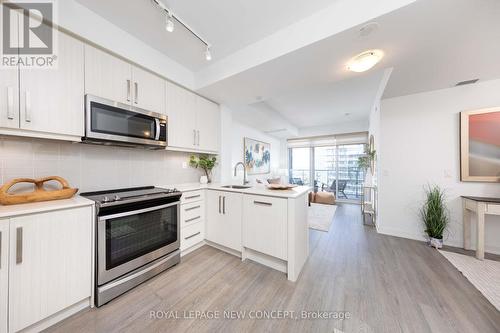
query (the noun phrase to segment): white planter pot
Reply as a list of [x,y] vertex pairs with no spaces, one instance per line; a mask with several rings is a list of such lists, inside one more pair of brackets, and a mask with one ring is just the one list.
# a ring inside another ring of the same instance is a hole
[[432,236],[429,241],[429,246],[433,247],[437,249],[441,249],[443,246],[443,239],[432,238]]

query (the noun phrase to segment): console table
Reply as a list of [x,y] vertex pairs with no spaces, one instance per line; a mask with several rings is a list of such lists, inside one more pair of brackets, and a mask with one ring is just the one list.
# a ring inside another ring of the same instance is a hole
[[471,249],[471,212],[475,212],[477,216],[477,239],[476,258],[482,260],[484,259],[484,230],[485,216],[486,214],[493,215],[500,215],[500,198],[490,198],[466,196],[462,196],[463,200],[463,229],[464,249]]

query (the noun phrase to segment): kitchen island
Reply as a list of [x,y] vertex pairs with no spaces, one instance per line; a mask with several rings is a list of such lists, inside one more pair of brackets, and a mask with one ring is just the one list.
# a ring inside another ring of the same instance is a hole
[[184,193],[181,209],[181,249],[185,252],[198,247],[204,243],[240,257],[244,260],[249,259],[285,273],[290,281],[296,281],[309,255],[309,232],[307,219],[308,197],[309,187],[301,186],[286,190],[272,190],[262,185],[256,185],[246,188],[229,188],[224,184],[183,184],[174,186]]

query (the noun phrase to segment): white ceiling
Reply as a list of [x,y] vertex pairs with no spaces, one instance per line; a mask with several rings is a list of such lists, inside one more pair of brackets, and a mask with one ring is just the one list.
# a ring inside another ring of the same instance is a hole
[[279,112],[295,126],[299,128],[354,121],[363,121],[367,118],[377,94],[379,85],[382,80],[384,75],[384,71],[378,70],[363,76],[337,82],[307,86],[299,91],[270,98],[266,103]]
[[[331,5],[335,0],[204,0],[162,0],[171,10],[212,45],[212,52],[214,60],[220,59],[302,18]],[[204,45],[177,24],[174,33],[166,33],[165,28],[165,15],[155,6],[151,0],[76,0],[80,3],[119,27],[157,49],[180,64],[195,72],[209,65],[203,55]]]
[[[303,42],[306,46],[264,61],[256,53],[251,56],[239,50],[295,23],[299,20],[322,10],[350,17],[345,11],[348,3],[358,6],[364,0],[301,0],[246,1],[242,0],[164,0],[177,14],[214,45],[212,67],[203,59],[203,46],[181,28],[170,34],[164,31],[164,16],[151,4],[151,0],[120,1],[116,0],[76,0],[111,22],[159,50],[182,65],[196,72],[198,76],[215,68],[221,71],[240,60],[242,64],[239,70],[226,75],[215,75],[217,80],[209,80],[198,92],[230,107],[241,118],[266,131],[290,128],[294,129],[359,121],[365,123],[381,83],[384,69],[394,68],[383,96],[387,98],[450,87],[459,81],[477,78],[484,80],[500,78],[500,0],[420,0],[404,6],[411,1],[395,0],[380,0],[379,7],[384,3],[388,13],[374,19],[380,28],[366,37],[359,37],[360,24],[312,43]],[[365,73],[354,73],[346,71],[346,63],[353,56],[370,48],[381,48],[387,56],[373,69]],[[298,30],[300,35],[290,34],[289,38],[305,41],[310,30]],[[312,15],[312,28],[324,27]],[[390,12],[390,3],[400,8]],[[220,67],[215,66],[224,57]]]
[[[382,77],[376,73],[386,68],[394,68],[384,94],[385,98],[451,87],[459,81],[477,78],[484,80],[500,78],[500,4],[499,0],[420,0],[412,4],[377,18],[380,28],[368,37],[359,38],[359,26],[347,30],[318,42],[202,88],[200,92],[236,108],[255,103],[257,96],[297,127],[317,126],[342,121],[344,113],[351,112],[353,117],[345,121],[367,118]],[[361,74],[348,72],[345,67],[348,60],[359,52],[373,48],[385,50],[386,56],[373,70]]]

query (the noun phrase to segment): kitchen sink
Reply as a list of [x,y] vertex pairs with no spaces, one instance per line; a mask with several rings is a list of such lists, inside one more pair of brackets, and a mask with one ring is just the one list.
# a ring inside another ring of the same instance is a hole
[[224,185],[226,186],[220,186],[223,188],[242,189],[247,189],[252,187],[253,186],[241,185]]

